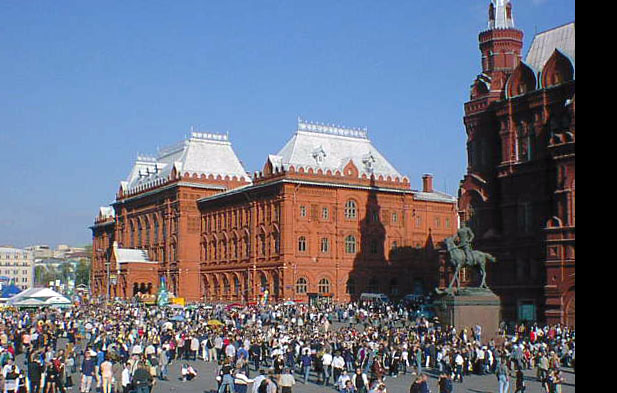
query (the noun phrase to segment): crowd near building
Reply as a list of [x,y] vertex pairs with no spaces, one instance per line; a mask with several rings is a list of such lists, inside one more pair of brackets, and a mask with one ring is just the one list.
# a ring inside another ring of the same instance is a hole
[[494,254],[499,262],[489,268],[489,285],[501,298],[503,320],[544,320],[550,323],[566,323],[573,327],[575,322],[575,27],[574,22],[536,34],[524,60],[521,55],[524,33],[515,27],[511,1],[498,1],[490,4],[488,29],[479,34],[482,70],[473,83],[469,100],[465,105],[464,122],[467,134],[468,167],[459,192],[460,220],[468,222],[476,234],[475,247]]
[[424,175],[422,191],[412,190],[409,179],[398,171],[373,145],[366,130],[314,123],[299,119],[296,131],[277,154],[267,156],[263,169],[249,176],[234,153],[226,134],[194,133],[180,144],[160,151],[156,157],[139,156],[126,182],[122,182],[112,207],[102,207],[94,225],[92,289],[95,295],[131,297],[138,293],[154,293],[164,276],[172,293],[190,300],[252,301],[267,296],[272,300],[319,300],[348,301],[366,291],[381,292],[396,296],[436,285],[436,274],[427,271],[427,266],[438,266],[434,245],[455,232],[457,227],[456,198],[433,189],[432,175]]
[[33,280],[34,260],[33,253],[24,249],[20,249],[11,247],[0,247],[0,286],[9,285],[11,282],[17,287],[21,289],[26,289],[33,286]]
[[511,1],[497,0],[490,3],[488,28],[479,34],[482,70],[473,83],[469,100],[465,105],[464,123],[467,134],[468,167],[460,187],[458,199],[433,189],[433,176],[424,175],[421,190],[412,190],[409,178],[403,175],[373,146],[366,130],[314,123],[299,119],[294,134],[276,154],[268,155],[261,171],[248,175],[233,150],[227,134],[195,133],[179,144],[159,151],[156,156],[139,156],[111,206],[101,208],[93,226],[93,264],[91,284],[94,295],[128,298],[140,293],[154,293],[163,277],[173,294],[191,300],[254,301],[268,295],[272,300],[355,299],[361,292],[382,292],[396,297],[407,293],[429,291],[442,282],[444,254],[438,253],[441,240],[456,233],[459,221],[468,223],[475,233],[474,248],[492,253],[499,262],[488,267],[489,286],[501,297],[503,320],[536,320],[574,325],[575,169],[575,31],[574,22],[536,34],[523,61],[523,32],[515,27]]

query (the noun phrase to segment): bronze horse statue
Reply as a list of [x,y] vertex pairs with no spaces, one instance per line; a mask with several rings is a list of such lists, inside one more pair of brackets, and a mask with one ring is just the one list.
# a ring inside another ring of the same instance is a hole
[[465,253],[455,242],[455,236],[446,238],[444,241],[449,255],[450,262],[455,268],[454,276],[449,285],[448,289],[451,289],[456,282],[458,288],[460,285],[459,277],[460,269],[464,266],[470,266],[478,269],[481,276],[481,281],[480,288],[488,288],[486,281],[486,265],[487,261],[496,262],[495,257],[485,252],[474,250],[472,252],[473,260],[467,260]]

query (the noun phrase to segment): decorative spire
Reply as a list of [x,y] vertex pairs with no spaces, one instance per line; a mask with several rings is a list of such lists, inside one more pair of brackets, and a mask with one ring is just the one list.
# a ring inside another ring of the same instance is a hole
[[514,28],[514,21],[512,13],[512,5],[510,0],[491,0],[489,8],[489,16],[488,29],[503,29]]

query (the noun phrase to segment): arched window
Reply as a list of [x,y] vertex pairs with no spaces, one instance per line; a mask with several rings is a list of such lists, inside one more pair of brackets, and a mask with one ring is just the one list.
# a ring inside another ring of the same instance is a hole
[[158,243],[159,239],[159,222],[157,217],[156,214],[153,218],[154,224],[153,222],[154,228],[154,243]]
[[147,217],[146,216],[144,220],[145,224],[145,245],[148,246],[150,242],[150,225],[149,221]]
[[306,250],[306,239],[304,236],[300,236],[298,240],[298,251],[303,252],[307,251]]
[[266,256],[266,239],[265,234],[261,234],[259,235],[260,249],[260,255],[263,256],[261,257]]
[[130,224],[130,247],[133,248],[135,247],[135,230],[134,223],[131,219]]
[[137,233],[138,235],[138,242],[137,247],[141,247],[142,245],[142,229],[141,220],[138,219]]
[[328,279],[324,278],[320,280],[318,284],[318,292],[321,294],[325,294],[330,293],[330,283]]
[[296,283],[296,293],[299,294],[303,294],[307,293],[308,287],[308,281],[304,278],[299,278]]
[[280,234],[277,230],[273,235],[274,241],[274,250],[276,254],[279,254],[280,252]]
[[395,296],[399,294],[399,290],[398,281],[396,278],[392,278],[390,281],[390,294]]
[[352,235],[350,235],[345,238],[345,249],[346,253],[350,253],[351,254],[356,252],[356,240],[354,236]]
[[249,257],[250,253],[250,244],[249,237],[250,236],[246,235],[244,237],[244,249],[245,253],[244,257],[247,258]]
[[368,292],[370,293],[374,293],[377,292],[378,286],[377,278],[373,277],[369,280],[368,288]]
[[355,201],[351,200],[348,200],[345,205],[344,214],[346,219],[355,219],[357,216],[357,209]]
[[346,288],[346,293],[351,294],[355,294],[355,281],[353,278],[349,278],[347,281]]
[[370,244],[370,253],[373,254],[378,254],[379,252],[379,242],[375,239],[371,239]]

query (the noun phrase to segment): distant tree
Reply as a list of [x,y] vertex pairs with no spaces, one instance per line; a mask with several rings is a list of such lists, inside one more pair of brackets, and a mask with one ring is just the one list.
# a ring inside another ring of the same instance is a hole
[[74,271],[72,264],[68,262],[65,262],[60,265],[58,270],[59,270],[58,274],[59,274],[61,281],[68,284],[68,280],[72,278],[73,274],[73,269]]
[[75,273],[76,278],[75,286],[83,284],[85,285],[89,285],[91,264],[89,260],[81,259],[77,265]]

